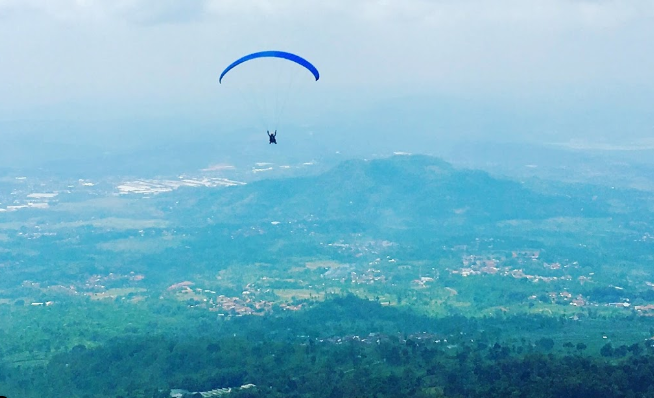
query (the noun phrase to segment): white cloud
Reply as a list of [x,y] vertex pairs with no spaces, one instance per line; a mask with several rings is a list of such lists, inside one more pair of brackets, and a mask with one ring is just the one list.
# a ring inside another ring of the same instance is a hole
[[654,2],[650,0],[615,1],[611,0],[298,0],[0,0],[0,105],[6,113],[61,104],[112,104],[105,107],[139,105],[155,110],[160,102],[190,107],[222,100],[217,94],[217,71],[237,56],[266,47],[300,51],[320,67],[322,75],[320,90],[348,93],[368,93],[368,97],[401,95],[427,91],[467,98],[539,96],[544,92],[560,92],[563,97],[583,92],[585,96],[632,88],[653,92],[651,72],[654,68]]
[[648,0],[617,1],[613,0],[503,0],[496,1],[474,0],[260,0],[32,0],[0,0],[0,11],[6,15],[21,15],[41,13],[60,19],[97,17],[114,18],[127,17],[136,21],[146,20],[168,22],[177,18],[182,22],[195,20],[188,15],[210,17],[227,17],[238,16],[287,18],[292,19],[303,16],[318,20],[330,15],[348,16],[358,21],[383,23],[404,22],[457,26],[464,24],[491,23],[528,24],[559,26],[563,25],[592,26],[601,28],[622,26],[636,20],[644,20],[654,18],[654,3]]
[[190,0],[186,1],[172,0],[0,0],[0,14],[26,19],[39,14],[55,20],[66,21],[77,21],[105,19],[125,20],[136,23],[151,24],[177,22],[190,22],[202,17],[206,10],[207,0]]

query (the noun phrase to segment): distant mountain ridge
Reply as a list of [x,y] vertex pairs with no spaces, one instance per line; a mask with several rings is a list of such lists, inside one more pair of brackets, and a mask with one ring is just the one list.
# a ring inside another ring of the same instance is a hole
[[609,208],[607,204],[587,198],[573,197],[563,192],[559,194],[543,194],[530,190],[518,182],[493,177],[482,171],[457,169],[441,159],[419,155],[397,155],[389,158],[372,160],[349,160],[318,176],[258,181],[245,186],[205,192],[204,196],[197,197],[197,192],[187,192],[186,209],[193,208],[193,217],[200,219],[212,218],[215,222],[272,221],[314,220],[358,222],[390,227],[407,227],[415,225],[463,225],[513,219],[540,219],[554,217],[582,217],[606,215]]

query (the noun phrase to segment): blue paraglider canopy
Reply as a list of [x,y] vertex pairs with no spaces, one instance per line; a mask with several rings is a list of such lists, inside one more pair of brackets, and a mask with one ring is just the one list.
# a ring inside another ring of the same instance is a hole
[[282,51],[260,51],[262,52],[257,52],[244,56],[231,64],[220,74],[219,82],[221,83],[224,76],[231,70],[237,66],[247,61],[259,58],[279,58],[288,60],[296,63],[302,66],[311,72],[317,82],[319,79],[319,71],[315,66],[305,59],[295,54]]

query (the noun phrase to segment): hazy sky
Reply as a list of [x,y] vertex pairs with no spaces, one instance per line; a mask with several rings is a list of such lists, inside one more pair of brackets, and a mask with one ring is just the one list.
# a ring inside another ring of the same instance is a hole
[[220,70],[235,58],[252,51],[273,47],[303,54],[320,68],[322,76],[317,89],[324,118],[334,126],[365,126],[398,129],[405,123],[419,133],[457,134],[534,134],[559,138],[583,136],[623,139],[646,138],[654,135],[654,119],[651,112],[654,94],[654,0],[498,0],[14,0],[0,0],[0,120],[32,120],[49,119],[78,120],[179,118],[212,123],[224,116],[219,109],[233,102],[223,94],[217,80]]

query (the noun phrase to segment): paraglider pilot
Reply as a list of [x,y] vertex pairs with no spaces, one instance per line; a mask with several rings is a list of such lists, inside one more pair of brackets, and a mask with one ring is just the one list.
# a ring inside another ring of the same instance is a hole
[[272,135],[269,131],[268,129],[267,132],[267,133],[269,137],[269,144],[277,144],[276,139],[276,133],[277,135],[276,129]]

